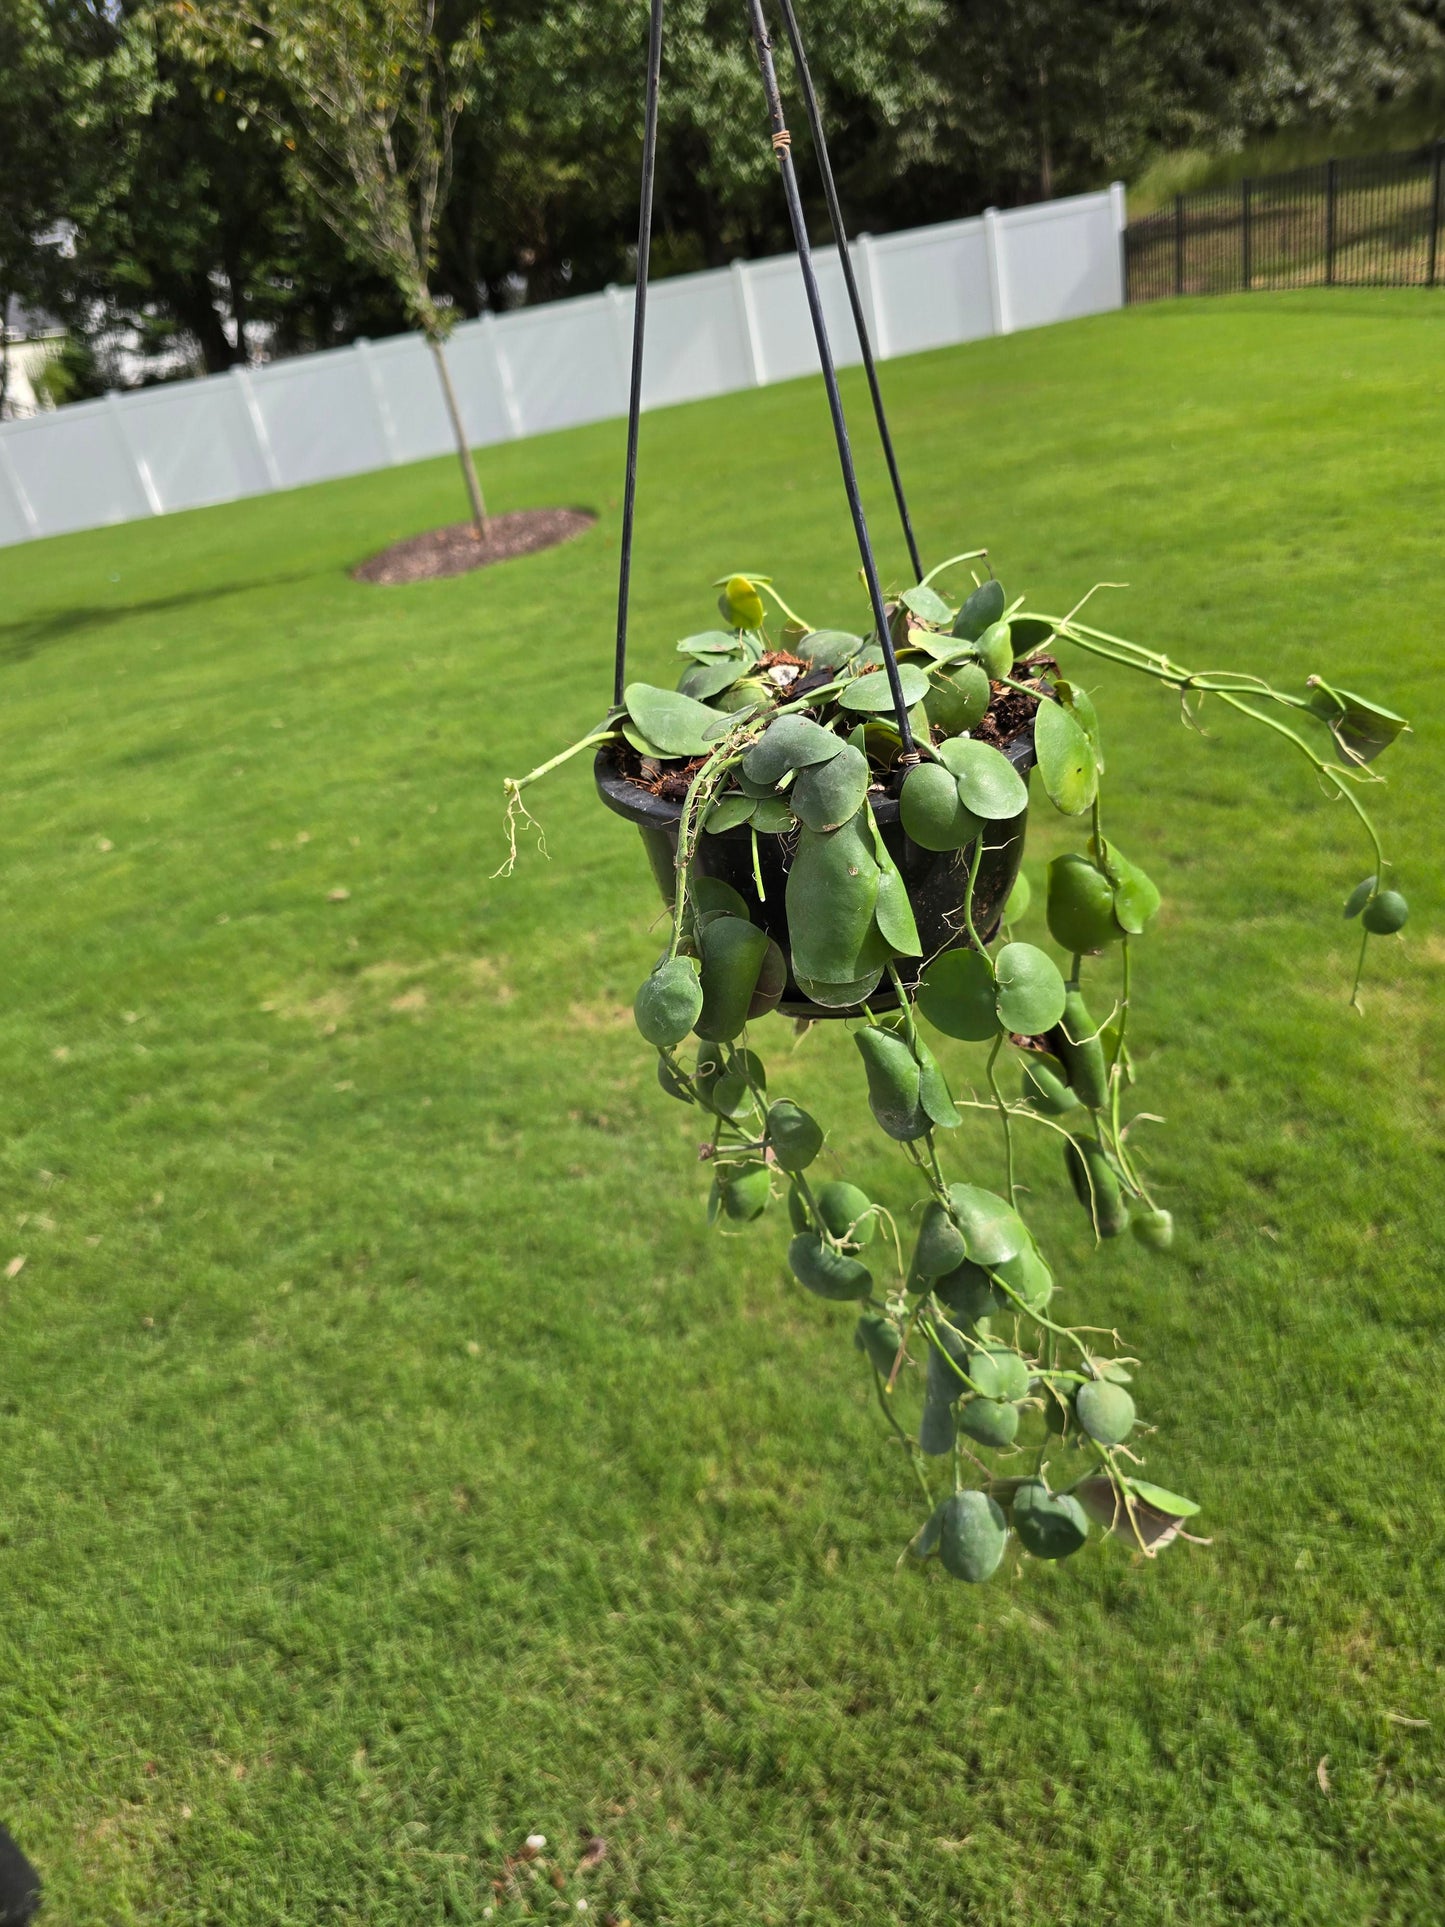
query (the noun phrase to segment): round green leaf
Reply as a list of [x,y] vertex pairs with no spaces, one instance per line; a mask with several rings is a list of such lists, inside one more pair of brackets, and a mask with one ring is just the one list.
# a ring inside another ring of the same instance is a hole
[[855,1348],[864,1354],[879,1373],[886,1380],[892,1372],[901,1341],[900,1334],[891,1320],[877,1313],[865,1312],[859,1319],[855,1328],[854,1341]]
[[966,1250],[963,1235],[944,1206],[936,1200],[930,1200],[926,1206],[920,1222],[912,1263],[912,1273],[918,1278],[929,1280],[938,1279],[955,1270],[965,1260]]
[[997,988],[988,959],[970,948],[947,951],[932,961],[919,984],[917,1005],[929,1022],[945,1035],[964,1041],[988,1041],[998,1033]]
[[702,1007],[694,1025],[700,1037],[716,1042],[731,1040],[743,1030],[769,942],[766,932],[751,923],[725,916],[712,919],[698,933],[701,961]]
[[952,738],[939,747],[938,756],[957,778],[960,799],[966,809],[986,821],[1009,820],[1019,815],[1027,807],[1028,795],[1026,784],[1006,757],[994,747],[971,738]]
[[939,1547],[941,1562],[952,1576],[970,1583],[979,1583],[991,1577],[1002,1561],[1007,1540],[1007,1526],[1003,1513],[995,1501],[981,1491],[968,1491],[953,1495],[944,1502]]
[[1093,745],[1074,713],[1060,702],[1042,701],[1035,717],[1035,748],[1040,774],[1052,802],[1065,815],[1078,815],[1089,809],[1097,793],[1098,775]]
[[1027,1481],[1015,1491],[1011,1509],[1013,1526],[1022,1544],[1029,1553],[1040,1559],[1055,1560],[1069,1556],[1085,1543],[1089,1529],[1088,1517],[1079,1502],[1070,1495],[1051,1493],[1041,1480]]
[[690,757],[707,754],[713,746],[707,732],[715,728],[720,719],[717,712],[691,697],[674,690],[665,690],[640,682],[627,686],[624,699],[631,720],[649,741],[669,757]]
[[778,1165],[789,1174],[804,1170],[813,1162],[821,1150],[824,1141],[822,1129],[811,1115],[790,1100],[783,1100],[770,1107],[767,1116],[767,1136]]
[[676,644],[677,653],[703,660],[714,656],[731,655],[742,661],[748,657],[738,638],[733,632],[709,631],[685,638]]
[[1365,906],[1362,920],[1365,928],[1374,934],[1392,934],[1402,928],[1408,917],[1408,902],[1401,892],[1393,890],[1383,890]]
[[995,579],[990,579],[973,590],[961,607],[953,625],[953,635],[975,642],[993,624],[1002,618],[1006,604],[1006,599],[1002,584]]
[[928,721],[949,736],[974,728],[987,712],[991,697],[988,675],[978,663],[965,661],[946,673],[935,673],[924,707]]
[[869,768],[866,756],[850,743],[842,743],[838,754],[823,762],[801,769],[789,793],[792,810],[811,830],[824,831],[836,829],[856,815],[866,800],[869,786]]
[[1097,773],[1103,775],[1106,767],[1102,744],[1101,730],[1097,710],[1089,693],[1077,684],[1061,680],[1054,685],[1059,701],[1069,709],[1088,737],[1093,751]]
[[696,660],[685,670],[678,683],[679,692],[703,702],[730,688],[745,676],[748,665],[740,658],[724,658],[712,657],[705,660]]
[[690,958],[676,957],[659,964],[639,989],[634,1002],[634,1014],[638,1029],[646,1041],[658,1048],[669,1048],[681,1042],[693,1028],[701,1013],[704,1002],[697,963]]
[[695,923],[700,927],[713,917],[721,915],[732,916],[744,921],[749,921],[748,907],[739,893],[723,879],[694,873],[688,881],[688,896]]
[[1122,1386],[1104,1380],[1093,1380],[1079,1387],[1075,1397],[1075,1409],[1080,1424],[1089,1437],[1102,1446],[1111,1447],[1122,1444],[1133,1430],[1137,1411],[1131,1396]]
[[976,646],[983,668],[992,680],[997,681],[1009,675],[1014,663],[1014,648],[1011,628],[1008,622],[1001,620],[990,625],[977,640]]
[[1071,953],[1094,953],[1119,940],[1123,934],[1114,914],[1114,888],[1102,870],[1076,851],[1055,857],[1049,864],[1046,909],[1046,919],[1050,933],[1063,949]]
[[1009,1308],[1008,1302],[998,1289],[989,1273],[966,1259],[963,1264],[934,1282],[933,1293],[946,1306],[954,1322],[962,1326],[975,1326],[980,1321],[1005,1313]]
[[883,975],[882,966],[858,978],[846,981],[836,981],[810,978],[797,972],[795,965],[794,974],[797,987],[808,1000],[828,1009],[836,1011],[851,1011],[864,1004],[878,987]]
[[1130,1491],[1158,1510],[1179,1518],[1189,1518],[1197,1515],[1201,1509],[1198,1503],[1145,1480],[1129,1477],[1124,1480]]
[[921,1070],[903,1037],[877,1026],[869,1026],[854,1033],[854,1041],[862,1056],[868,1081],[870,1109],[881,1128],[896,1141],[907,1142],[924,1135],[931,1123],[921,1104]]
[[769,1013],[780,1003],[787,986],[788,974],[787,958],[781,946],[770,937],[748,1010],[748,1021],[753,1021]]
[[864,646],[862,638],[849,633],[835,630],[816,630],[807,633],[790,644],[792,653],[805,659],[817,667],[841,667],[854,658]]
[[801,715],[785,715],[775,718],[743,758],[742,769],[750,783],[773,787],[789,772],[825,762],[838,755],[846,747],[843,738]]
[[905,778],[900,795],[900,816],[906,834],[922,848],[932,851],[961,850],[972,842],[982,827],[980,820],[962,806],[955,777],[939,764],[924,762],[913,767]]
[[865,812],[879,869],[879,883],[875,914],[878,933],[894,954],[909,957],[921,955],[921,946],[911,903],[905,883],[893,860],[871,807]]
[[1119,850],[1109,845],[1107,867],[1114,880],[1114,915],[1124,931],[1130,934],[1140,934],[1159,909],[1161,900],[1159,891],[1145,873],[1122,856]]
[[794,826],[794,816],[787,802],[777,798],[764,798],[756,801],[751,819],[752,827],[760,834],[782,835],[791,831]]
[[969,1356],[966,1369],[980,1395],[1014,1403],[1028,1395],[1030,1375],[1026,1362],[1015,1352],[1002,1346],[972,1352]]
[[1040,1312],[1046,1307],[1053,1293],[1054,1285],[1052,1272],[1035,1245],[1029,1244],[1015,1256],[993,1267],[995,1278],[1008,1288],[1030,1312]]
[[1174,1225],[1172,1214],[1166,1210],[1153,1208],[1139,1211],[1131,1219],[1131,1229],[1137,1239],[1149,1249],[1161,1251],[1167,1250],[1173,1245]]
[[[868,954],[866,947],[873,932],[880,874],[865,809],[834,831],[819,832],[805,827],[800,834],[786,884],[786,900],[794,974],[801,986],[804,979],[842,986],[854,986],[876,969],[881,971],[883,958]],[[858,999],[843,998],[841,1008]]]
[[922,621],[937,625],[948,624],[953,618],[954,610],[929,584],[918,584],[903,591],[899,598],[900,602]]
[[761,1162],[749,1161],[719,1171],[716,1179],[720,1201],[726,1216],[736,1222],[750,1222],[761,1216],[771,1197],[771,1180],[767,1167]]
[[1346,920],[1358,916],[1376,889],[1378,879],[1375,875],[1371,875],[1355,886],[1345,904],[1343,913]]
[[707,816],[705,827],[707,833],[720,834],[746,823],[751,819],[757,806],[757,800],[747,796],[729,795],[717,802]]
[[953,1217],[963,1235],[968,1259],[981,1266],[988,1267],[1002,1264],[1024,1250],[1031,1242],[1030,1235],[1019,1216],[1004,1199],[982,1188],[965,1184],[954,1184],[948,1187]]
[[1020,870],[1006,900],[1003,913],[1003,920],[1006,924],[1021,920],[1027,913],[1031,905],[1032,897],[1032,889],[1028,877]]
[[955,1104],[944,1073],[926,1044],[921,1034],[914,1034],[913,1047],[920,1066],[920,1098],[925,1111],[935,1126],[952,1129],[961,1126],[962,1119]]
[[818,1218],[829,1237],[851,1254],[871,1243],[877,1230],[877,1208],[861,1188],[847,1181],[833,1180],[821,1186],[814,1195]]
[[803,1232],[794,1236],[788,1248],[788,1263],[798,1281],[817,1296],[836,1301],[854,1300],[866,1297],[871,1290],[873,1281],[870,1271],[859,1260],[835,1250],[813,1232]]
[[1009,943],[999,953],[995,962],[998,1019],[1006,1030],[1025,1036],[1038,1036],[1051,1029],[1063,1017],[1066,995],[1064,980],[1051,958],[1037,947],[1024,943]]
[[1014,1442],[1019,1428],[1020,1414],[1017,1405],[985,1397],[974,1397],[959,1407],[956,1420],[958,1429],[979,1444],[996,1449],[1006,1448]]
[[639,730],[629,717],[624,716],[621,720],[620,725],[625,740],[641,757],[659,762],[667,759],[668,753]]
[[[886,670],[879,669],[848,681],[836,697],[840,707],[854,712],[879,713],[894,709],[894,701]],[[928,676],[919,666],[910,663],[899,665],[899,677],[906,708],[910,709],[926,697],[929,687]]]

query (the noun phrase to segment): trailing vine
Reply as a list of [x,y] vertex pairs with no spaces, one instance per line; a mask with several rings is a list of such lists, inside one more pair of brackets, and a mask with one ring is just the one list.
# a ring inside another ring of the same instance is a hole
[[[667,839],[672,911],[666,948],[635,997],[636,1026],[656,1052],[661,1090],[707,1117],[708,1222],[749,1224],[781,1201],[789,1219],[788,1269],[809,1293],[857,1308],[853,1336],[892,1436],[909,1457],[925,1515],[907,1550],[970,1582],[993,1575],[1012,1535],[1032,1557],[1058,1560],[1081,1548],[1095,1524],[1152,1556],[1182,1533],[1198,1506],[1143,1476],[1132,1366],[1116,1333],[1058,1319],[1053,1271],[1019,1210],[1017,1133],[1048,1132],[1099,1241],[1129,1233],[1150,1249],[1167,1249],[1175,1232],[1132,1139],[1130,1015],[1135,949],[1161,906],[1158,889],[1109,834],[1103,811],[1104,744],[1093,700],[1059,661],[1070,650],[1129,669],[1175,692],[1191,726],[1208,700],[1286,739],[1306,760],[1326,796],[1344,802],[1364,830],[1375,866],[1344,904],[1363,932],[1351,1001],[1357,1005],[1369,938],[1398,932],[1408,916],[1365,799],[1374,760],[1407,725],[1389,710],[1314,676],[1299,694],[1243,673],[1194,669],[1081,620],[1088,598],[1063,617],[1032,611],[989,574],[951,601],[935,586],[984,553],[949,557],[887,608],[888,624],[914,748],[904,743],[878,636],[811,627],[764,576],[735,574],[718,582],[723,628],[682,639],[677,688],[632,682],[598,729],[522,778],[506,779],[510,871],[527,787],[575,754],[596,750],[604,796],[624,812],[634,796],[646,837]],[[906,1262],[891,1214],[847,1178],[818,1179],[824,1127],[789,1097],[772,1095],[751,1028],[780,1006],[796,1015],[840,1018],[852,1034],[873,1119],[906,1157],[922,1195]],[[1055,808],[1082,827],[1082,845],[1049,863],[1044,919],[1068,966],[1012,933],[1030,905],[1020,866],[1032,766]],[[970,1110],[990,1115],[999,1129],[999,1190],[946,1175],[943,1146]],[[924,1029],[985,1048],[981,1096],[955,1097]],[[1106,1010],[1085,982],[1089,964],[1118,950],[1121,990]],[[643,804],[672,797],[663,830]]]

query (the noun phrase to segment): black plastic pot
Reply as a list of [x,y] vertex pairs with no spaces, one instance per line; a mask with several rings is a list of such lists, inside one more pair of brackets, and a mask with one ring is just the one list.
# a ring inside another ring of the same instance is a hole
[[[923,951],[923,959],[898,961],[899,976],[911,989],[928,958],[966,942],[964,903],[972,850],[938,853],[921,849],[902,830],[897,799],[874,795],[873,808],[886,845],[906,884]],[[718,834],[705,833],[698,839],[696,870],[729,883],[748,905],[751,916],[791,955],[785,903],[785,886],[797,835],[759,835],[757,847],[766,895],[760,900],[754,877],[751,833],[746,826]],[[599,794],[607,807],[637,826],[664,902],[672,904],[681,804],[652,795],[620,774],[612,747],[605,744],[595,759],[594,772]],[[992,936],[1019,871],[1027,828],[1027,809],[1011,822],[990,825],[974,892],[974,924],[985,942]],[[815,1019],[849,1016],[854,1012],[818,1006],[802,994],[791,976],[780,1008],[784,1014]],[[1003,752],[1026,781],[1035,761],[1032,725]],[[897,1000],[886,982],[868,1002],[873,1009],[890,1008]]]

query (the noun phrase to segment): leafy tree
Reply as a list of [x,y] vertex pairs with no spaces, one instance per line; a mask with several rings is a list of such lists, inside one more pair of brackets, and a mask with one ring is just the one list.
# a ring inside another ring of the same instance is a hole
[[[115,30],[105,15],[82,0],[0,0],[0,319],[14,298],[32,305],[55,304],[67,256],[57,242],[57,231],[73,232],[103,198],[107,177],[126,166],[134,144],[127,131],[154,91],[154,71],[142,38]],[[0,350],[0,408],[4,405],[8,360]]]
[[302,194],[348,250],[388,278],[433,351],[479,538],[487,532],[485,505],[448,368],[444,343],[456,311],[433,288],[437,225],[452,183],[455,130],[475,86],[481,63],[481,23],[475,15],[455,32],[444,31],[436,0],[165,0],[172,42],[210,74],[229,75],[245,110],[237,118],[241,134],[253,117],[274,131]]

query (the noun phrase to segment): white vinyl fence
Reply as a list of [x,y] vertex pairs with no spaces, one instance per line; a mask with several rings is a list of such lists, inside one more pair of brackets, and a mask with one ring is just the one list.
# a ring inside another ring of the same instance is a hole
[[[453,445],[432,357],[420,335],[405,335],[78,404],[0,425],[0,545],[232,500],[445,454]],[[1112,190],[854,242],[852,252],[876,353],[884,359],[1117,308],[1123,304],[1124,189]],[[631,290],[614,288],[462,324],[450,338],[449,358],[470,440],[478,447],[625,414],[631,341]],[[796,258],[790,255],[656,281],[650,289],[644,406],[655,408],[816,373],[818,362]],[[816,257],[835,353],[843,364],[860,359],[836,252],[820,246]]]

